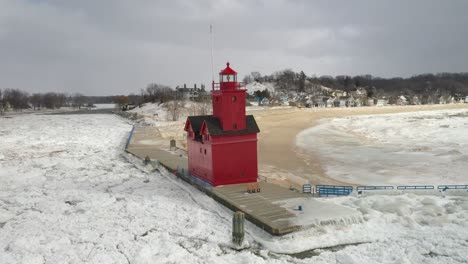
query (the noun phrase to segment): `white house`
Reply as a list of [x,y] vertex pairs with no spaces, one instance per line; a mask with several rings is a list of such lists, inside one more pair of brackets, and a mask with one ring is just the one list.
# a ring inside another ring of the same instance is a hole
[[412,104],[415,105],[420,105],[421,103],[418,96],[414,95],[412,99]]
[[326,107],[326,103],[324,102],[323,98],[320,97],[318,98],[313,99],[313,106],[316,107]]
[[346,106],[349,107],[355,107],[356,105],[356,100],[352,97],[354,96],[349,96],[351,97],[347,98],[346,102]]
[[397,105],[408,105],[409,103],[409,98],[405,97],[407,96],[401,95],[400,95],[397,100]]
[[378,99],[377,102],[376,106],[386,106],[388,104],[388,100],[386,99]]
[[269,99],[265,97],[266,98],[262,98],[262,99],[259,103],[259,105],[266,106],[268,106],[270,103]]
[[343,96],[344,97],[341,97],[337,100],[339,101],[335,101],[335,105],[339,107],[346,107],[348,98]]
[[333,97],[331,97],[327,99],[326,102],[326,107],[334,107],[335,98]]

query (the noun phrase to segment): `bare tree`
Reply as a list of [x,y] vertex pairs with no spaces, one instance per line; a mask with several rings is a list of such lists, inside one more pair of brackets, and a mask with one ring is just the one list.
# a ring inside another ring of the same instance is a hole
[[44,106],[45,107],[49,109],[52,109],[56,108],[57,100],[57,94],[53,92],[50,92],[45,94],[44,93],[42,102]]
[[280,93],[275,89],[273,92],[269,93],[269,99],[270,105],[280,105],[281,100]]
[[212,107],[210,102],[208,101],[210,100],[205,100],[198,104],[198,110],[199,108],[198,115],[206,115],[210,114]]
[[81,109],[81,107],[85,105],[86,101],[86,100],[85,96],[79,93],[75,93],[72,97],[72,106],[75,107],[79,107],[77,108]]
[[42,94],[36,94],[38,93],[34,94],[30,97],[30,102],[33,107],[34,110],[39,109],[41,108],[42,104],[43,98]]
[[168,120],[173,121],[178,121],[180,115],[180,111],[183,106],[182,102],[181,102],[177,100],[174,100],[167,103],[168,115]]
[[13,109],[18,110],[26,109],[30,107],[28,103],[29,97],[27,93],[22,91],[18,89],[7,89],[2,93],[4,93],[3,97],[4,102],[5,102],[10,105]]
[[2,90],[0,88],[0,115],[4,115],[3,114],[5,110],[5,106],[3,98]]
[[142,90],[142,94],[144,102],[150,102],[154,103],[159,101],[159,103],[163,103],[175,98],[174,97],[175,95],[173,90],[170,87],[158,84],[152,83],[150,84],[149,84],[145,90]]
[[120,109],[121,108],[122,108],[126,106],[127,104],[128,106],[129,100],[128,96],[121,95],[119,96],[114,97],[114,103],[118,105]]

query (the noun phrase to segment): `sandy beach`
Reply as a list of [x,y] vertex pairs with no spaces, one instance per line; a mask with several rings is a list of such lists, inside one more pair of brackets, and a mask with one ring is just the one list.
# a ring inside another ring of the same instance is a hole
[[407,106],[368,107],[350,108],[272,108],[261,110],[249,111],[249,113],[254,115],[261,130],[258,143],[259,173],[259,178],[285,186],[293,186],[297,188],[308,182],[314,184],[340,184],[355,185],[351,182],[342,182],[332,179],[325,174],[318,159],[311,153],[306,154],[295,146],[295,139],[298,133],[305,129],[312,127],[319,119],[341,117],[356,115],[368,115],[422,111],[426,111],[448,109],[457,109],[468,108],[468,104],[452,104],[448,105],[429,105]]

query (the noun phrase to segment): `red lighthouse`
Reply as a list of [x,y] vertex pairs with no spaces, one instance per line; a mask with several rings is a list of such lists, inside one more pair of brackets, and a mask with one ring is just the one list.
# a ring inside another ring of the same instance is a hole
[[220,83],[213,83],[212,92],[213,115],[199,116],[188,116],[184,129],[187,133],[188,158],[190,174],[199,178],[213,186],[242,183],[256,182],[258,174],[257,157],[257,135],[259,129],[253,116],[245,114],[246,91],[242,84],[237,82],[237,73],[227,62],[227,67],[219,73]]

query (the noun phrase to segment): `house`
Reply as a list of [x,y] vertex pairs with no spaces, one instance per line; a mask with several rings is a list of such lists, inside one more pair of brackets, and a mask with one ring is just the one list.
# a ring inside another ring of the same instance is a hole
[[413,105],[419,105],[421,104],[420,100],[418,96],[414,95],[412,98],[411,103]]
[[336,99],[334,103],[336,107],[346,107],[347,105],[347,103],[348,97],[344,96],[339,97],[337,100]]
[[237,81],[237,74],[227,62],[227,67],[219,73],[220,83],[213,83],[212,96],[213,115],[193,116],[187,117],[184,129],[187,134],[188,169],[190,174],[213,186],[244,183],[257,182],[258,174],[257,149],[257,136],[259,129],[254,117],[245,113],[246,91]]
[[270,101],[269,99],[265,97],[265,98],[260,99],[259,101],[259,105],[263,106],[267,106],[270,105]]
[[323,100],[326,98],[322,97],[317,97],[312,100],[313,102],[313,107],[319,107],[321,108],[326,107],[326,102]]
[[448,98],[445,96],[440,96],[439,99],[439,104],[447,104]]
[[468,103],[468,96],[466,96],[464,101],[466,102],[464,103]]
[[335,98],[333,97],[329,97],[326,101],[326,107],[334,107],[335,103]]
[[180,100],[195,100],[200,99],[207,94],[205,90],[205,85],[204,87],[203,83],[199,89],[195,83],[193,87],[189,88],[185,83],[183,87],[176,87],[176,98]]
[[372,98],[368,98],[367,101],[367,105],[370,106],[374,106],[375,104],[375,100]]
[[334,90],[332,93],[333,96],[336,97],[345,97],[347,96],[347,92],[346,91],[338,90]]
[[346,101],[345,105],[348,107],[354,107],[356,106],[356,102],[354,98],[352,97],[354,96],[351,96],[347,98]]
[[396,104],[399,105],[408,105],[409,103],[409,98],[407,96],[401,95],[397,98]]
[[376,105],[376,106],[380,107],[381,106],[386,106],[388,103],[388,99],[384,98],[380,99],[378,99]]
[[363,100],[365,99],[359,98],[355,98],[354,101],[354,106],[357,107],[362,107],[364,105],[364,101]]

